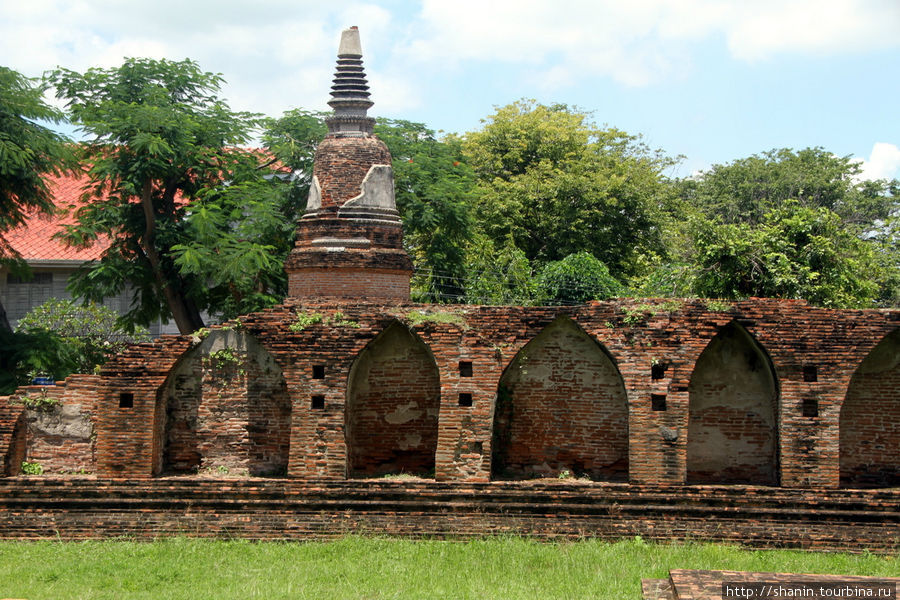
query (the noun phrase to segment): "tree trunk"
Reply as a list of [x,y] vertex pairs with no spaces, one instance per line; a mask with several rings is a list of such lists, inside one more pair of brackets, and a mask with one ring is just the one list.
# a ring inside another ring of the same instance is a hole
[[11,327],[9,323],[6,311],[1,302],[0,303],[0,332],[12,333]]
[[146,179],[143,185],[141,200],[142,207],[145,218],[145,231],[141,242],[141,246],[150,263],[158,287],[162,292],[180,333],[184,335],[189,334],[203,327],[203,321],[195,304],[187,298],[181,290],[174,289],[162,271],[162,262],[154,244],[156,220],[152,200],[152,180]]

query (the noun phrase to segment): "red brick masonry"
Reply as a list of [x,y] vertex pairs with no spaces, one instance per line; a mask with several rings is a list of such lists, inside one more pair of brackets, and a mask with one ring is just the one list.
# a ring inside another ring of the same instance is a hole
[[52,479],[34,477],[0,479],[0,537],[7,539],[63,538],[68,539],[126,536],[147,539],[168,535],[262,539],[326,539],[354,533],[423,537],[465,538],[474,536],[519,534],[549,539],[576,539],[588,536],[616,539],[638,535],[647,540],[700,539],[759,547],[784,546],[823,550],[898,552],[900,525],[896,508],[900,502],[899,490],[883,491],[838,490],[826,492],[738,486],[703,486],[669,487],[600,483],[539,482],[451,483],[371,479],[344,481],[166,479],[132,480]]
[[[272,448],[285,446],[288,477],[345,479],[348,466],[346,424],[364,417],[345,410],[348,398],[360,396],[359,384],[379,388],[381,395],[414,412],[430,411],[433,417],[416,419],[421,429],[403,434],[437,439],[433,470],[437,480],[489,481],[494,457],[516,454],[512,477],[569,475],[597,480],[626,479],[633,483],[679,485],[689,481],[688,465],[706,462],[703,483],[717,483],[715,466],[721,467],[720,483],[762,483],[792,487],[833,488],[844,485],[885,486],[898,485],[900,421],[899,311],[843,311],[813,308],[799,301],[749,300],[713,312],[703,300],[682,301],[613,301],[572,308],[548,308],[360,304],[341,306],[294,303],[245,317],[220,329],[237,332],[266,357],[239,358],[257,370],[265,366],[277,378],[248,396],[246,375],[209,380],[209,400],[234,393],[231,384],[245,390],[235,396],[254,403],[279,402],[282,376],[290,414],[289,443],[265,442]],[[105,477],[151,477],[167,442],[161,430],[174,427],[163,389],[201,341],[200,336],[167,336],[152,344],[136,345],[105,365],[101,376],[76,376],[45,391],[64,405],[78,406],[93,427],[92,444],[60,446],[72,464],[65,467],[33,430],[27,443],[27,460],[40,455],[52,470],[86,470]],[[0,403],[0,449],[7,458],[18,442],[12,431],[25,410],[20,397],[40,393],[40,388],[26,388]],[[441,399],[436,409],[404,396],[415,380],[423,384],[437,377]],[[691,435],[693,417],[705,424],[704,435],[731,451],[713,457]],[[363,356],[385,363],[366,382],[350,376],[354,366]],[[389,365],[404,343],[419,344],[426,358]],[[727,414],[737,402],[751,418],[711,420],[707,412]],[[410,427],[385,416],[365,427],[375,430]],[[377,341],[392,325],[410,333],[388,344]],[[511,406],[494,411],[498,390]],[[278,413],[261,405],[254,410],[279,421]],[[263,418],[255,427],[275,426]]]
[[[750,543],[804,544],[803,531],[816,529],[810,511],[831,488],[876,488],[854,493],[854,525],[838,526],[834,514],[813,537],[833,545],[892,547],[896,544],[900,468],[900,310],[822,310],[798,301],[752,299],[727,305],[701,300],[621,300],[568,308],[302,303],[295,301],[194,336],[167,337],[131,348],[105,366],[100,376],[73,376],[61,386],[22,389],[13,397],[0,399],[0,446],[7,474],[17,474],[23,461],[40,463],[46,473],[95,473],[102,481],[77,483],[88,497],[106,494],[107,478],[146,479],[153,490],[152,477],[178,472],[217,475],[284,473],[288,479],[318,482],[407,473],[434,479],[449,490],[493,481],[483,490],[508,489],[502,480],[578,478],[588,488],[595,482],[627,482],[620,491],[641,506],[641,517],[623,526],[624,535],[652,533],[647,527],[672,527],[660,537],[719,537]],[[760,526],[724,527],[703,508],[697,518],[661,516],[643,522],[649,508],[641,486],[675,486],[658,500],[673,503],[694,482],[726,490],[709,498],[719,511],[758,523],[737,501],[747,494],[770,493],[777,508],[779,485],[795,504],[787,513],[780,507]],[[572,533],[562,513],[552,513],[546,534]],[[505,530],[493,517],[471,527],[475,533]],[[40,480],[33,477],[6,483],[18,495]],[[44,395],[57,401],[26,409],[22,397]],[[590,524],[584,531],[614,536],[615,528]],[[369,482],[350,482],[347,489],[368,490]],[[510,517],[506,525],[520,531],[521,518]],[[403,526],[387,524],[380,530],[404,532]],[[202,374],[193,385],[184,376]]]

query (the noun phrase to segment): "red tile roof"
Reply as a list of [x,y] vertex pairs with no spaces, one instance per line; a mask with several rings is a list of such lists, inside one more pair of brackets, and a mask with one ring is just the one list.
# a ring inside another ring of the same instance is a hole
[[[52,238],[55,234],[63,230],[64,226],[75,222],[74,212],[85,203],[81,199],[88,178],[82,174],[70,174],[61,176],[48,176],[47,181],[54,197],[57,213],[53,215],[32,214],[25,225],[9,231],[3,236],[9,244],[14,249],[27,261],[42,260],[69,261],[85,261],[98,260],[109,245],[109,240],[102,237],[98,242],[87,248],[68,247],[60,240]],[[273,160],[267,151],[257,150],[261,162],[272,161],[266,166],[273,171],[287,174],[292,170],[279,161]]]
[[67,247],[62,241],[53,238],[54,234],[63,230],[64,225],[74,223],[73,211],[84,204],[81,198],[86,178],[78,174],[71,174],[62,176],[48,176],[47,180],[59,214],[50,215],[34,214],[29,217],[25,225],[5,233],[5,237],[9,243],[26,261],[41,260],[61,260],[84,261],[97,260],[109,244],[105,239],[87,248]]

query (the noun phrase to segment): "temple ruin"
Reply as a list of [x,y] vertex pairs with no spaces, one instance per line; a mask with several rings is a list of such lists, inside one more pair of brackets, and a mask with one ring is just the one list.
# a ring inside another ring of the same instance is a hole
[[[297,244],[286,263],[291,291],[283,304],[188,336],[165,336],[149,344],[134,345],[107,363],[99,374],[74,375],[52,387],[28,386],[0,400],[0,447],[6,478],[0,481],[3,530],[11,537],[107,535],[177,533],[255,537],[304,537],[354,531],[464,535],[503,531],[553,535],[688,537],[811,547],[897,548],[900,530],[900,311],[819,309],[797,300],[755,299],[724,303],[699,299],[612,300],[571,307],[534,307],[412,304],[409,300],[410,260],[403,248],[401,223],[394,202],[390,153],[374,135],[358,30],[352,28],[341,39],[326,138],[318,148],[307,211],[298,220]],[[43,477],[20,476],[25,462],[42,464]]]

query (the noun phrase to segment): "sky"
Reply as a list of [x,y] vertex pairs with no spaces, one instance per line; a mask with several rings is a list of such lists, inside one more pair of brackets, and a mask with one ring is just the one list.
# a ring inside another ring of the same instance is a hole
[[427,0],[347,1],[269,0],[265,3],[223,0],[0,0],[0,64],[34,77],[59,66],[79,71],[120,65],[124,57],[192,58],[205,70],[224,75],[222,94],[233,108],[277,116],[293,108],[326,110],[341,29],[359,26],[364,60],[375,105],[369,115],[423,122],[434,130],[462,133],[479,129],[496,108],[522,98],[564,103],[592,113],[595,122],[642,136],[647,145],[684,158],[671,175],[682,176],[775,148],[822,147],[836,155],[860,158],[866,178],[900,178],[900,0]]

